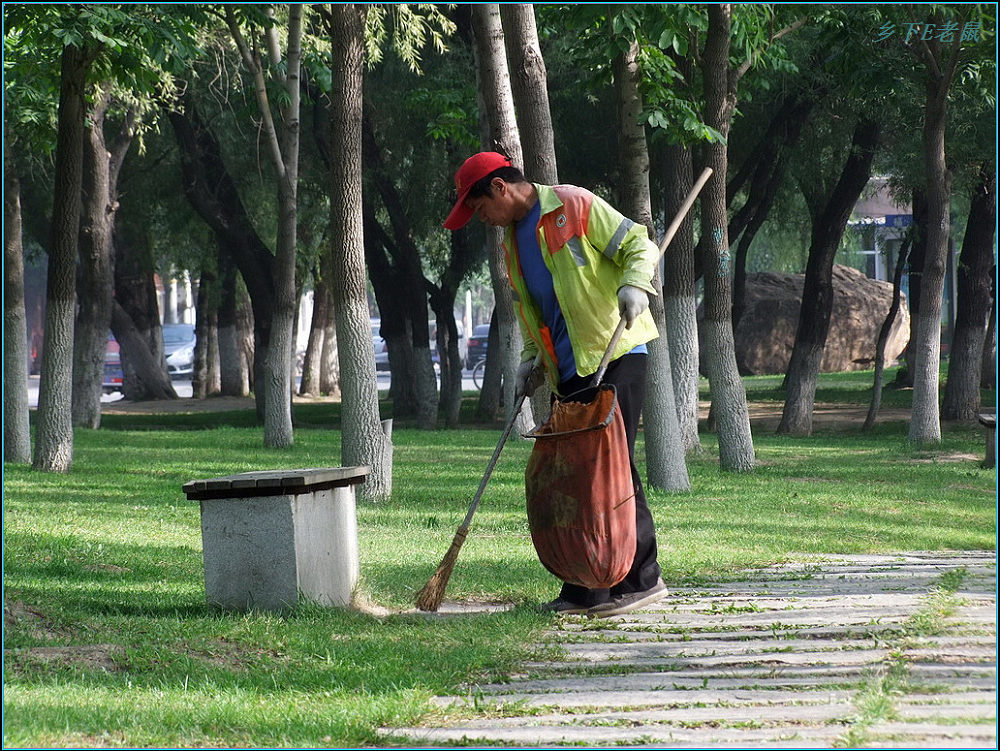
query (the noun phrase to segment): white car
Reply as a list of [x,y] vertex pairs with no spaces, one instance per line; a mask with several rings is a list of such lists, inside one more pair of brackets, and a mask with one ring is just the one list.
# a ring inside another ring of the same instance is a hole
[[388,350],[385,341],[379,333],[381,324],[380,319],[370,319],[373,348],[375,356],[376,371],[389,371],[389,367]]
[[194,350],[196,342],[195,327],[190,324],[165,324],[162,328],[164,347],[168,372],[171,378],[181,378],[190,377],[193,373]]

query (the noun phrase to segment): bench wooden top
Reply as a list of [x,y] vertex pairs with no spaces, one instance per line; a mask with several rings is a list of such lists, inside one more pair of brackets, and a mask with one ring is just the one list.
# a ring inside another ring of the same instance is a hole
[[189,500],[251,497],[275,495],[296,495],[336,487],[343,487],[364,482],[370,470],[368,466],[308,468],[300,469],[255,471],[214,478],[193,480],[183,484],[183,490]]
[[978,416],[978,421],[984,426],[988,428],[996,428],[996,413],[980,413]]

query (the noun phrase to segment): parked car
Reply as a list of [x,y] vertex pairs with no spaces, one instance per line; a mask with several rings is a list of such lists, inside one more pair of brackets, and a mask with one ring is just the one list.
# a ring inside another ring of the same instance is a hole
[[375,356],[376,371],[389,371],[389,366],[388,351],[385,340],[380,336],[380,328],[381,324],[380,319],[370,319],[373,348]]
[[194,352],[196,341],[195,327],[190,324],[165,324],[162,328],[165,354],[168,372],[171,378],[180,378],[189,377],[193,374]]
[[123,371],[121,363],[119,345],[114,336],[109,334],[106,345],[104,364],[104,370],[102,382],[102,393],[109,394],[121,391],[123,386]]
[[467,369],[472,370],[479,360],[486,357],[487,346],[490,328],[490,324],[481,324],[474,327],[472,334],[468,339],[467,344],[467,352],[465,362]]

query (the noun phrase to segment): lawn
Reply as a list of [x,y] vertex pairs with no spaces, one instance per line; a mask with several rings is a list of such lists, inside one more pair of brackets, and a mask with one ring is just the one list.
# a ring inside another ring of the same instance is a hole
[[[283,614],[220,613],[205,606],[198,504],[185,499],[180,487],[189,480],[252,470],[336,465],[339,460],[338,404],[297,405],[295,448],[267,451],[249,412],[190,415],[106,416],[100,431],[78,430],[72,472],[49,476],[9,463],[4,469],[4,746],[375,746],[378,725],[417,723],[429,710],[429,696],[457,691],[468,681],[501,679],[532,653],[533,639],[552,619],[534,608],[555,595],[559,584],[540,567],[531,544],[524,515],[523,470],[531,446],[523,440],[507,444],[447,589],[449,599],[512,603],[518,607],[503,613],[435,617],[406,612],[451,542],[501,430],[467,423],[456,431],[417,431],[397,421],[394,431],[394,492],[390,502],[358,505],[362,597],[370,612],[304,606]],[[803,553],[881,553],[903,550],[995,549],[996,475],[979,467],[985,442],[979,425],[945,424],[941,445],[916,449],[906,441],[907,423],[882,423],[872,435],[842,424],[835,431],[819,426],[810,438],[788,438],[754,430],[757,469],[748,475],[720,472],[716,436],[702,434],[703,453],[690,459],[691,493],[647,492],[657,527],[661,564],[667,583],[730,576],[745,567],[777,563]],[[817,401],[854,407],[867,406],[871,373],[822,376]],[[750,403],[780,401],[780,379],[746,379]],[[906,407],[910,392],[885,390],[885,406]]]

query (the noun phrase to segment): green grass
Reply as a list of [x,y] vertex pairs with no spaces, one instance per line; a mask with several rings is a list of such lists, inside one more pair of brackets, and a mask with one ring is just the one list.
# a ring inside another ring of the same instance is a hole
[[[447,589],[449,599],[514,602],[518,607],[506,613],[437,617],[400,613],[382,617],[351,611],[304,606],[286,614],[226,614],[205,606],[198,503],[187,501],[180,487],[189,480],[260,469],[329,466],[339,464],[339,405],[297,405],[294,449],[266,450],[250,412],[187,415],[105,416],[101,431],[77,431],[73,470],[64,476],[5,464],[3,557],[5,594],[4,673],[4,746],[376,746],[379,725],[416,723],[430,712],[429,696],[458,691],[465,682],[502,679],[524,658],[551,617],[535,613],[534,605],[555,595],[559,584],[540,567],[531,544],[524,513],[523,470],[531,445],[519,440],[507,444]],[[688,461],[693,491],[687,494],[648,493],[659,540],[660,560],[667,583],[734,576],[745,567],[777,563],[801,554],[995,548],[995,474],[979,467],[984,444],[980,426],[946,424],[941,445],[917,450],[906,442],[906,422],[882,424],[872,435],[845,428],[793,439],[755,430],[756,471],[738,475],[719,471],[716,436],[703,434],[704,453]],[[406,610],[442,558],[470,501],[500,432],[498,427],[471,425],[471,394],[459,430],[422,432],[396,421],[394,491],[390,502],[358,505],[362,592],[369,601],[393,611]],[[823,375],[816,401],[866,406],[871,374]],[[781,382],[747,378],[750,401],[763,401]]]

